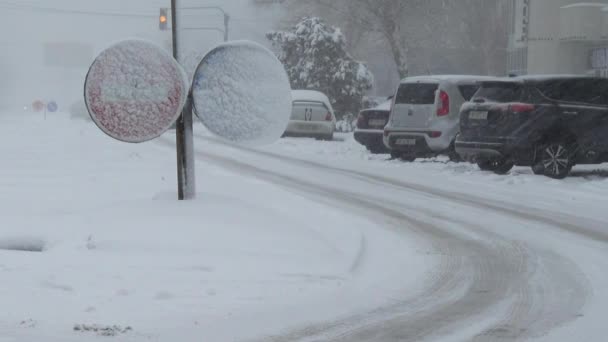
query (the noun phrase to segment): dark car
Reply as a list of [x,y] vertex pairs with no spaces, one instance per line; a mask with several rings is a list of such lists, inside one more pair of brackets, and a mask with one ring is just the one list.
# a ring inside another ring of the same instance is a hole
[[389,101],[374,108],[362,110],[359,114],[357,121],[357,126],[354,133],[355,140],[366,147],[370,152],[375,154],[388,153],[390,152],[383,142],[383,136],[384,128],[388,122],[390,111],[390,101]]
[[558,179],[565,178],[575,164],[596,164],[608,161],[608,79],[579,76],[527,76],[523,77],[484,82],[471,101],[463,106],[461,111],[460,134],[456,141],[456,151],[467,159],[474,159],[482,170],[493,171],[500,174],[507,173],[514,165],[531,166],[535,174],[541,174]]

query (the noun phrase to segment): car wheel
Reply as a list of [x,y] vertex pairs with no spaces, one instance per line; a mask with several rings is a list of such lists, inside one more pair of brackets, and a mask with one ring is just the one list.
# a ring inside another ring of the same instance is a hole
[[543,169],[543,174],[548,177],[556,179],[563,179],[567,177],[574,165],[573,158],[573,150],[570,144],[562,141],[558,142],[550,143],[541,148],[539,160]]
[[532,171],[535,175],[544,175],[545,171],[545,169],[542,163],[543,162],[538,162],[531,167]]
[[377,146],[370,146],[369,145],[368,150],[371,154],[381,154],[386,153],[386,150],[384,148]]
[[453,142],[450,146],[450,147],[447,154],[449,158],[449,160],[453,162],[458,163],[463,161],[463,158],[456,152],[455,147],[455,143]]
[[463,161],[462,157],[457,153],[454,151],[450,151],[448,154],[449,160],[456,163],[459,163]]
[[505,174],[509,172],[514,166],[513,162],[507,159],[503,158],[498,158],[500,159],[482,160],[478,161],[477,163],[480,169],[484,171],[491,171],[497,174]]
[[400,157],[401,160],[407,162],[413,162],[417,159],[416,155],[406,154],[402,154]]

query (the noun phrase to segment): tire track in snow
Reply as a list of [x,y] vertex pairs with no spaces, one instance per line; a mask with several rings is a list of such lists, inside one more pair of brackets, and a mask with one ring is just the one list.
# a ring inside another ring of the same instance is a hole
[[543,224],[586,237],[592,240],[608,243],[608,231],[604,230],[608,222],[602,222],[584,217],[576,216],[558,212],[545,211],[541,213],[537,211],[533,211],[528,208],[510,203],[478,197],[474,195],[444,190],[370,173],[358,171],[346,168],[332,166],[313,161],[305,160],[294,157],[276,154],[245,147],[237,147],[225,143],[215,138],[196,135],[197,139],[217,144],[223,147],[244,151],[254,154],[271,158],[278,161],[287,162],[310,168],[321,169],[365,180],[373,184],[382,184],[433,196],[443,200],[448,199],[462,204],[505,214],[514,217]]
[[[564,293],[563,289],[579,289],[576,294],[582,294],[577,301],[566,295],[562,301],[552,297],[531,295],[535,292],[530,287],[532,277],[536,275],[540,258],[519,242],[507,241],[470,222],[458,222],[448,217],[437,217],[445,222],[463,225],[477,232],[483,239],[472,239],[402,213],[404,204],[391,202],[376,198],[361,199],[361,195],[327,187],[229,158],[199,151],[196,156],[213,162],[229,169],[250,175],[290,189],[320,197],[326,201],[330,198],[373,217],[379,214],[392,219],[396,228],[407,229],[424,236],[432,242],[437,252],[444,255],[431,283],[423,293],[404,295],[404,299],[386,307],[326,324],[315,325],[280,336],[264,339],[273,341],[316,340],[353,341],[414,341],[431,336],[449,335],[455,329],[506,300],[512,302],[506,315],[477,335],[475,340],[518,339],[543,335],[554,327],[575,319],[577,311],[584,305],[586,290],[579,280],[581,273],[575,271],[563,274],[561,279],[550,279],[535,285],[545,293]],[[565,284],[562,288],[553,289],[555,282]],[[547,315],[553,311],[564,315]],[[562,263],[562,257],[551,255]],[[438,215],[431,212],[430,217]]]

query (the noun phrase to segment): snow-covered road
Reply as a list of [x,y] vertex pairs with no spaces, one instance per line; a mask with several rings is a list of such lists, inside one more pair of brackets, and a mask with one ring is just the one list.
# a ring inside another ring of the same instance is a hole
[[[479,171],[472,165],[426,159],[410,164],[370,155],[347,134],[332,143],[305,139],[284,139],[270,146],[257,149],[228,146],[199,129],[195,137],[199,199],[186,204],[174,201],[175,172],[174,137],[171,132],[152,143],[127,146],[104,137],[91,122],[75,121],[61,115],[51,118],[0,116],[0,152],[4,161],[0,174],[0,277],[0,302],[6,310],[0,313],[0,341],[90,341],[109,330],[117,341],[428,341],[510,341],[531,339],[544,341],[603,340],[605,308],[608,304],[608,213],[608,166],[578,167],[573,176],[563,181],[545,180],[520,167],[505,177]],[[41,254],[14,250],[40,247]]]
[[[606,267],[607,217],[597,200],[605,196],[606,184],[602,167],[580,168],[577,172],[587,178],[583,181],[557,182],[526,174],[524,169],[517,170],[506,183],[466,165],[461,166],[480,179],[478,187],[457,174],[434,179],[442,170],[420,172],[418,163],[398,166],[400,173],[391,172],[386,160],[369,164],[364,172],[356,159],[320,158],[303,145],[317,142],[288,140],[261,151],[230,148],[220,144],[206,152],[199,150],[197,156],[205,160],[319,199],[329,199],[359,215],[367,216],[408,236],[427,240],[441,261],[433,271],[434,275],[421,291],[408,293],[394,303],[371,311],[332,321],[309,325],[272,338],[278,341],[308,340],[363,341],[414,341],[435,337],[450,340],[518,340],[532,338],[569,341],[576,337],[597,338],[602,330],[601,309],[607,294],[596,290],[605,288],[607,278],[596,270]],[[528,177],[528,192],[511,192],[515,177]],[[596,191],[583,191],[588,182],[595,182]],[[566,188],[580,188],[564,197],[563,182]],[[218,142],[198,136],[203,144]],[[436,161],[440,169],[454,167]],[[326,151],[333,149],[327,143],[319,149]],[[487,177],[498,184],[483,182]],[[408,177],[408,173],[418,173],[418,177]],[[301,150],[294,153],[293,148],[299,146]]]

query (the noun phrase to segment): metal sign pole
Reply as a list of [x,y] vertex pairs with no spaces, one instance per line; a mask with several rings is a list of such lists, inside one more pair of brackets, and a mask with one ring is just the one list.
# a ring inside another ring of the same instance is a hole
[[[193,133],[193,114],[192,95],[190,92],[181,115],[176,124],[177,169],[178,175],[178,200],[187,200],[194,199],[196,195],[194,154]],[[172,34],[173,56],[179,63],[178,54],[177,5],[177,0],[171,0],[172,28]]]

